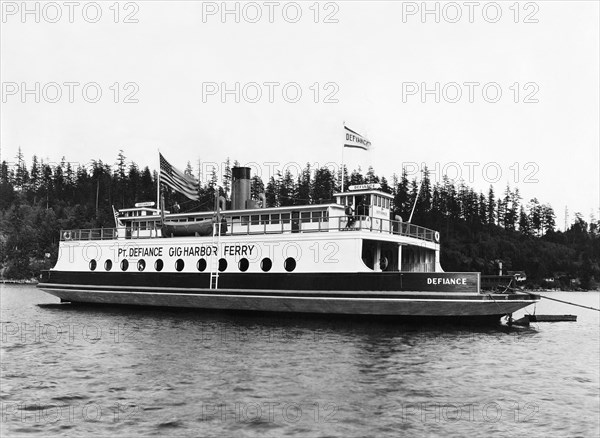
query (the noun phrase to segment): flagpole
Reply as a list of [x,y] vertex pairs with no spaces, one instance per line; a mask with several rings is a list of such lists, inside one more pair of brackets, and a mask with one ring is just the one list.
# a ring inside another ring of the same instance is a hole
[[[344,191],[344,166],[344,151],[345,145],[344,147],[344,142],[343,140],[342,149],[342,154],[341,173],[341,193],[345,192]],[[345,136],[345,121],[343,121],[343,130]]]
[[157,189],[157,195],[156,208],[158,209],[162,208],[160,206],[160,151],[161,150],[157,149],[159,154],[159,163],[158,170]]

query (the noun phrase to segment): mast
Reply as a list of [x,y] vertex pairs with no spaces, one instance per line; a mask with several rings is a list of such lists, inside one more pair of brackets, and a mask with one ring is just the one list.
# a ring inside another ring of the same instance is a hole
[[418,189],[414,202],[412,210],[409,218],[408,223],[411,223],[412,219],[420,193],[423,181],[423,176],[422,176]]

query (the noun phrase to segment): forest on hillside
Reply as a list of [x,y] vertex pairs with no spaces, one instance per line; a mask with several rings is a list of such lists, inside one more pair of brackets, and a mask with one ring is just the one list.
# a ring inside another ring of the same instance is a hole
[[[579,212],[565,231],[556,230],[556,216],[552,206],[537,199],[522,200],[518,188],[507,186],[503,193],[495,193],[491,185],[487,193],[478,192],[461,181],[457,182],[444,177],[441,182],[432,183],[425,168],[421,181],[408,178],[405,170],[401,169],[389,179],[378,175],[370,167],[365,173],[359,169],[345,172],[344,186],[367,183],[380,183],[383,190],[393,195],[393,213],[407,220],[418,193],[413,223],[440,231],[442,238],[441,264],[446,271],[477,271],[486,274],[498,274],[497,262],[502,261],[504,270],[525,271],[528,278],[527,287],[559,288],[565,290],[597,289],[600,281],[600,222],[592,217],[587,223]],[[116,209],[131,207],[137,202],[155,200],[157,191],[157,172],[128,161],[122,150],[113,165],[94,159],[87,165],[74,167],[64,159],[59,163],[46,163],[33,155],[29,166],[20,151],[14,163],[2,161],[0,171],[0,279],[27,279],[37,277],[41,270],[52,267],[57,258],[60,229],[114,227],[113,205]],[[340,175],[325,167],[312,169],[308,163],[297,176],[289,171],[277,173],[264,182],[258,174],[252,177],[251,192],[254,199],[264,192],[268,206],[286,206],[300,204],[330,202],[341,185]],[[231,192],[231,168],[239,163],[228,159],[224,163],[222,176],[214,169],[199,186],[199,201],[192,201],[177,193],[163,189],[167,208],[177,202],[184,211],[212,210],[216,191],[229,200]],[[188,162],[185,173],[198,178],[198,174]]]

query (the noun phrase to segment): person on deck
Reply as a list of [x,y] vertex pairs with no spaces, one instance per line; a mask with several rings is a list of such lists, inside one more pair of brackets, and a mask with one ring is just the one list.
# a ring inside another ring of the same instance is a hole
[[347,227],[349,228],[353,225],[355,221],[354,212],[352,205],[352,204],[351,200],[345,210],[345,214],[347,215]]

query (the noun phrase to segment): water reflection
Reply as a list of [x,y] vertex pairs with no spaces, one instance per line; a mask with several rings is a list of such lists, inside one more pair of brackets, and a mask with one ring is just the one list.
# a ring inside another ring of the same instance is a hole
[[[538,324],[530,327],[426,325],[399,324],[395,321],[294,315],[263,315],[182,310],[56,305],[35,305],[50,301],[33,289],[2,289],[2,400],[10,409],[2,433],[74,434],[275,436],[291,435],[334,436],[396,435],[403,431],[409,435],[469,435],[526,433],[537,436],[576,435],[591,436],[598,431],[598,418],[581,414],[598,411],[599,332],[597,315],[583,314],[577,323]],[[76,410],[75,419],[41,423],[35,419],[41,408],[59,404]],[[100,407],[102,416],[95,420],[81,414],[86,405]]]

